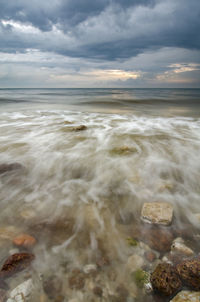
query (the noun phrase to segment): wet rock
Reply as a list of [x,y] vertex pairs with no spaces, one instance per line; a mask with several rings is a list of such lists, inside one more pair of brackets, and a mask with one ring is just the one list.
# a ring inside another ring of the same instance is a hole
[[200,292],[196,292],[183,290],[184,291],[179,292],[170,302],[199,302],[200,300]]
[[141,214],[141,219],[146,222],[149,223],[165,225],[169,225],[172,221],[173,213],[173,208],[171,204],[163,202],[153,202],[149,203],[144,203],[143,206]]
[[184,244],[184,240],[181,238],[179,237],[175,239],[172,244],[171,249],[172,252],[176,252],[187,256],[192,256],[194,254],[193,250],[188,247]]
[[196,290],[200,290],[200,258],[194,258],[196,259],[186,260],[184,261],[178,264],[177,264],[176,268],[180,277],[184,283],[186,285],[192,289]]
[[94,286],[93,293],[97,296],[102,297],[103,291],[101,287],[97,286],[95,288]]
[[32,279],[29,279],[27,280],[21,284],[17,286],[14,290],[12,290],[7,301],[8,302],[25,302],[26,300],[30,295],[33,289],[33,284]]
[[50,299],[55,299],[60,293],[62,289],[62,281],[56,276],[50,276],[50,277],[46,279],[43,283],[43,287],[44,291]]
[[97,271],[97,265],[95,264],[87,264],[89,265],[85,265],[83,268],[83,272],[86,274],[90,274],[93,273]]
[[13,244],[16,244],[14,245],[19,246],[27,248],[34,246],[36,243],[36,239],[34,237],[27,234],[22,234],[20,235],[15,238],[14,237]]
[[152,262],[157,258],[155,253],[151,251],[146,251],[145,254],[144,253],[146,259],[150,262]]
[[19,253],[19,249],[18,248],[14,248],[10,250],[9,251],[9,255],[11,255]]
[[170,251],[172,242],[174,238],[174,236],[172,232],[168,229],[164,227],[146,224],[145,226],[137,227],[133,229],[133,237],[140,241],[140,240],[147,244],[148,246],[154,250],[161,252],[165,252]]
[[5,262],[0,272],[0,278],[8,278],[17,273],[27,268],[31,263],[34,259],[36,257],[32,254],[28,253],[16,253],[18,254],[11,255]]
[[160,264],[159,264],[151,275],[150,280],[152,284],[153,289],[164,295],[169,296],[176,293],[181,287],[182,285],[181,281],[175,268],[171,265],[167,263],[162,263]]
[[108,257],[106,256],[101,256],[103,257],[99,257],[96,262],[96,263],[99,268],[103,268],[102,267],[110,265],[110,261]]
[[2,289],[0,289],[0,302],[5,302],[6,298],[6,291]]
[[77,132],[82,131],[87,129],[88,128],[84,125],[78,125],[80,126],[72,127],[71,130]]
[[72,272],[71,276],[68,279],[69,287],[72,289],[79,289],[79,290],[83,288],[85,284],[85,277],[83,273],[84,272],[82,272],[78,269],[74,269]]
[[2,174],[15,171],[25,168],[19,163],[11,163],[9,164],[0,164],[0,174]]
[[139,269],[144,265],[144,259],[140,256],[136,254],[132,255],[128,258],[127,265],[128,270],[131,272],[137,271]]
[[116,147],[110,150],[110,154],[113,155],[117,155],[119,156],[122,155],[120,156],[125,155],[129,155],[133,153],[137,152],[137,149],[132,147],[124,146],[120,146],[122,147]]
[[129,293],[125,286],[122,284],[121,284],[116,288],[116,292],[118,301],[126,301],[128,296],[129,296]]

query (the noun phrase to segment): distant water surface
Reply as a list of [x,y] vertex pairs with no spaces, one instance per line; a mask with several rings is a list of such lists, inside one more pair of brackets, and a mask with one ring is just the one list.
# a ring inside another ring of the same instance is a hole
[[[36,245],[27,249],[35,255],[33,267],[6,280],[11,290],[28,278],[32,278],[34,284],[29,301],[34,302],[60,301],[65,302],[103,302],[117,301],[142,302],[152,302],[159,301],[152,295],[146,295],[134,278],[134,272],[141,268],[150,273],[161,259],[169,254],[173,239],[181,236],[186,245],[192,249],[196,256],[200,250],[199,234],[200,225],[200,90],[196,89],[33,89],[0,89],[0,261],[2,265],[7,257],[16,251],[13,240],[16,236],[26,233],[36,238]],[[160,227],[144,223],[140,218],[141,210],[144,202],[169,202],[173,207],[173,219],[170,226]],[[153,253],[153,260],[146,256],[149,252]],[[17,251],[27,251],[25,247],[19,247]]]

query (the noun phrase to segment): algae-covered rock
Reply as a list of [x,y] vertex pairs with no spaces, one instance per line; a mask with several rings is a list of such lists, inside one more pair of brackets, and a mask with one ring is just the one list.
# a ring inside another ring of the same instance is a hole
[[187,291],[185,290],[180,292],[169,302],[199,302],[200,300],[200,292]]
[[196,290],[200,290],[200,260],[199,258],[195,258],[195,259],[186,260],[178,264],[177,264],[176,268],[178,273],[180,277],[183,281],[185,285],[186,285],[192,289]]
[[150,278],[150,274],[147,272],[141,269],[138,269],[138,270],[132,273],[132,276],[134,281],[139,288],[143,288],[144,284],[150,283],[149,282]]
[[127,240],[128,245],[136,247],[138,245],[138,241],[133,238],[129,237],[125,240]]
[[160,263],[151,275],[150,280],[152,284],[154,290],[158,292],[167,296],[174,294],[181,288],[182,284],[180,279],[176,270],[173,266],[168,263]]
[[110,155],[118,156],[122,156],[129,155],[133,153],[137,152],[137,149],[132,147],[124,146],[120,146],[122,147],[116,147],[110,150]]

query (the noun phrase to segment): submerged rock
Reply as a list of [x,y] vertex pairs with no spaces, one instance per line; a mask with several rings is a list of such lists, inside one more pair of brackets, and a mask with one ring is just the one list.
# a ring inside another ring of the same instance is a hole
[[73,131],[77,132],[80,131],[86,130],[88,128],[84,125],[78,125],[80,126],[73,127],[72,130]]
[[3,173],[11,172],[25,168],[19,163],[11,163],[9,164],[0,164],[0,174],[5,174]]
[[200,292],[187,291],[185,290],[180,292],[169,302],[199,302],[200,300]]
[[153,262],[157,257],[155,253],[151,251],[146,251],[144,255],[145,255],[145,257],[149,262]]
[[97,296],[102,297],[103,291],[101,287],[100,286],[96,286],[95,288],[94,286],[93,293]]
[[158,292],[167,296],[174,294],[181,288],[182,284],[177,272],[175,268],[171,265],[167,263],[162,263],[160,264],[159,264],[151,275],[150,280],[152,284],[154,290]]
[[149,273],[143,270],[139,269],[138,270],[133,273],[132,272],[132,276],[134,280],[134,281],[139,288],[143,288],[145,284],[149,283],[150,279],[150,277]]
[[132,147],[124,146],[120,146],[122,147],[116,147],[110,150],[110,154],[113,155],[117,155],[119,156],[122,155],[120,156],[125,155],[129,155],[135,152],[137,152],[137,149]]
[[55,299],[60,293],[62,289],[62,281],[56,276],[52,276],[48,278],[43,282],[43,287],[44,291],[50,299]]
[[149,203],[144,203],[141,214],[141,219],[146,222],[149,223],[165,225],[169,225],[172,221],[173,213],[173,208],[171,204],[164,202],[151,202]]
[[9,257],[5,262],[0,272],[0,278],[8,278],[17,273],[27,268],[31,263],[34,259],[36,257],[32,254],[28,253],[18,253]]
[[89,265],[85,265],[83,268],[83,272],[86,274],[90,274],[93,273],[97,271],[97,265],[95,264],[87,264]]
[[186,260],[184,261],[178,264],[177,264],[176,268],[178,273],[185,285],[186,285],[192,289],[196,290],[200,290],[200,259],[198,258],[194,258],[196,259]]
[[8,302],[23,302],[27,301],[26,298],[30,295],[32,290],[33,290],[33,284],[32,279],[29,279],[19,285],[13,290],[11,292],[7,301]]
[[19,246],[26,247],[26,248],[34,246],[36,243],[36,239],[34,237],[27,234],[22,234],[20,235],[15,238],[14,237],[13,243],[17,246]]
[[131,272],[137,271],[139,269],[144,265],[144,259],[140,256],[136,254],[131,255],[128,259],[127,264],[128,271],[129,270]]
[[183,239],[179,237],[175,239],[172,244],[171,249],[172,252],[176,252],[182,254],[186,256],[192,256],[194,254],[193,250],[186,246]]
[[0,289],[0,302],[4,302],[6,299],[6,291],[2,289]]
[[85,284],[85,277],[83,273],[84,272],[82,272],[78,269],[74,269],[72,272],[71,276],[68,279],[69,287],[72,289],[79,289],[79,290],[83,288]]

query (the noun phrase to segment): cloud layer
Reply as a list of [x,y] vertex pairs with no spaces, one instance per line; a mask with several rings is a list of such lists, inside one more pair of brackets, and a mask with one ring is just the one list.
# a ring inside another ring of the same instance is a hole
[[[159,85],[161,80],[168,83],[172,75],[182,79],[185,86],[185,75],[187,74],[189,86],[193,82],[195,87],[199,85],[198,77],[200,58],[200,4],[199,0],[85,0],[59,0],[43,1],[35,0],[31,2],[26,0],[18,0],[12,1],[0,0],[0,54],[1,69],[0,79],[5,82],[5,78],[1,75],[4,69],[8,78],[10,62],[15,66],[21,76],[27,67],[34,68],[32,61],[36,60],[39,68],[51,69],[54,79],[63,79],[63,74],[71,74],[89,78],[89,74],[96,74],[97,79],[105,81],[107,72],[107,79],[111,84],[115,81],[122,80],[124,84],[127,80],[138,85],[139,81],[149,81],[151,72],[153,80]],[[167,51],[169,60],[163,57],[163,63],[156,64],[156,55]],[[172,64],[182,64],[178,72],[173,72]],[[146,61],[151,56],[155,65],[149,70],[150,63]],[[142,55],[147,64],[137,65]],[[174,51],[178,61],[174,61],[172,55]],[[18,61],[14,60],[18,54]]]

